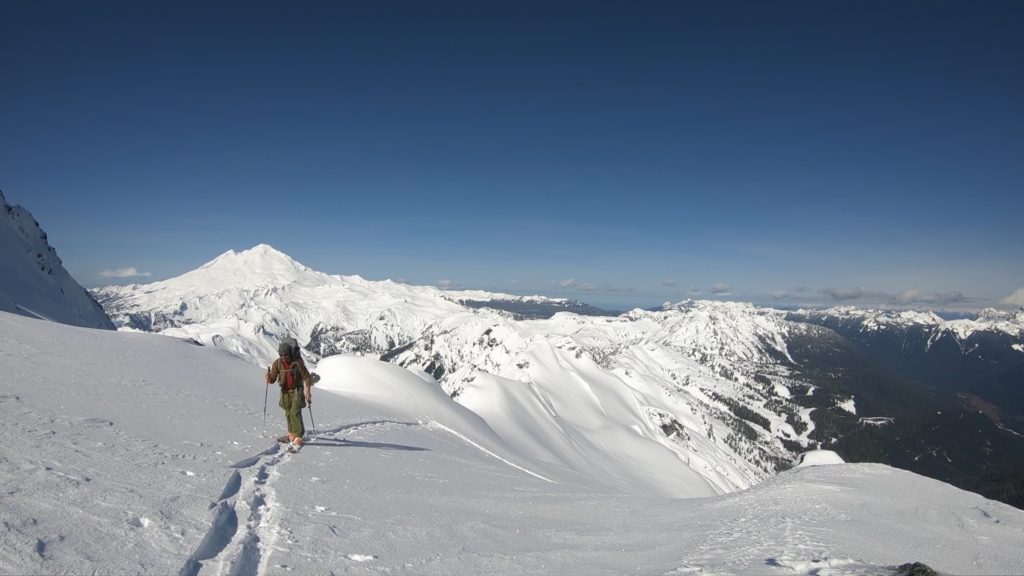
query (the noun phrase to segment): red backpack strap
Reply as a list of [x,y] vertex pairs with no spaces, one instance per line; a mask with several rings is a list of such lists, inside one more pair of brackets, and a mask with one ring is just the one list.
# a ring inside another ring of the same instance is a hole
[[284,377],[282,381],[284,389],[289,390],[295,387],[294,380],[294,362],[289,362],[282,358],[280,361],[282,373],[283,373]]

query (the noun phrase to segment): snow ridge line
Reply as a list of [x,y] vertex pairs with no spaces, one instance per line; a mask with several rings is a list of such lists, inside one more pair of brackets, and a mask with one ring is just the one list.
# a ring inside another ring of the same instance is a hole
[[430,421],[427,426],[438,428],[447,432],[491,456],[501,461],[510,466],[537,478],[556,485],[558,483],[541,475],[533,472],[510,461],[496,454],[485,448],[461,434],[435,421]]
[[422,424],[421,422],[411,422],[381,419],[382,420],[369,420],[362,422],[318,430],[316,435],[311,437],[310,441],[314,440],[317,438],[346,433],[359,431],[364,429],[390,425],[409,426],[418,426]]

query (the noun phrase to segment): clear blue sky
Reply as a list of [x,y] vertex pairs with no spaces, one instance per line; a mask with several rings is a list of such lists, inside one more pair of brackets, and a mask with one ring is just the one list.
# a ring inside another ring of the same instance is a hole
[[[413,1],[185,2],[0,2],[0,191],[35,214],[73,275],[87,286],[168,278],[196,267],[224,251],[269,243],[319,271],[431,284],[574,297],[599,305],[621,307],[714,296],[767,302],[890,302],[958,307],[995,304],[1024,285],[1024,2],[520,2]],[[117,280],[100,272],[131,267],[149,276]]]

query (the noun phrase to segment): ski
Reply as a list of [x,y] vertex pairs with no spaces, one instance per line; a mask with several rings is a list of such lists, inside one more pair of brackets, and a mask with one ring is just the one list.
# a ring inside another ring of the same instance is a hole
[[287,451],[291,453],[295,453],[299,452],[304,444],[300,445],[296,447],[293,443],[291,443],[287,434],[284,435],[277,438],[278,443],[287,444]]

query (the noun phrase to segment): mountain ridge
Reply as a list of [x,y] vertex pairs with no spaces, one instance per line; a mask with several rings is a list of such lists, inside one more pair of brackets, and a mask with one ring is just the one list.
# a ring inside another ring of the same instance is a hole
[[[462,297],[438,289],[315,272],[263,245],[257,251],[226,252],[203,271],[217,275],[217,282],[205,290],[191,290],[191,282],[164,281],[165,290],[153,290],[150,285],[99,289],[96,295],[120,326],[160,332],[229,350],[263,366],[276,356],[276,342],[285,335],[297,337],[312,362],[338,353],[374,356],[437,380],[447,395],[485,414],[495,426],[524,439],[523,431],[506,425],[494,405],[515,405],[544,433],[558,456],[592,471],[592,464],[572,458],[573,446],[587,446],[595,462],[606,458],[593,448],[602,444],[596,422],[642,436],[646,445],[685,462],[719,490],[729,492],[753,485],[789,466],[800,452],[816,448],[835,449],[850,460],[890,462],[962,485],[970,485],[1016,449],[996,420],[976,419],[967,401],[946,392],[932,392],[893,367],[889,359],[870,355],[839,326],[818,325],[810,318],[745,303],[689,300],[654,310],[635,310],[616,316],[587,316],[561,311],[542,318],[525,318],[507,310],[459,304]],[[243,258],[253,258],[248,273],[258,274],[263,259],[270,259],[266,274],[286,265],[277,282],[263,281],[254,289],[240,275],[220,274]],[[886,315],[891,326],[933,325],[942,319],[921,312]],[[935,423],[951,433],[935,440],[927,432],[928,414],[945,414]],[[586,418],[574,420],[561,417],[568,404],[593,407]],[[954,429],[981,442],[955,445]],[[931,354],[957,354],[940,350],[949,337],[933,345]],[[974,320],[953,324],[962,328],[983,325]],[[1001,317],[981,322],[1015,322],[1016,317]],[[547,450],[527,445],[518,448],[538,453]],[[997,490],[1011,480],[996,480]],[[891,327],[871,333],[891,334]]]
[[0,255],[0,310],[73,325],[113,330],[115,326],[98,303],[64,268],[55,248],[50,245],[46,234],[29,211],[23,207],[10,205],[1,191],[0,202],[4,210],[0,218],[0,244],[5,248]]

